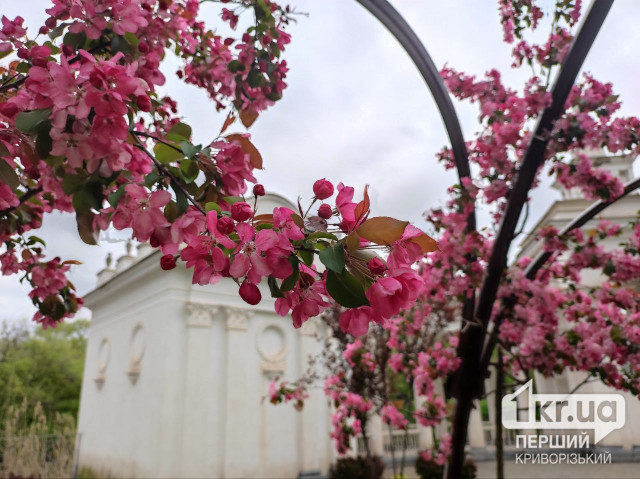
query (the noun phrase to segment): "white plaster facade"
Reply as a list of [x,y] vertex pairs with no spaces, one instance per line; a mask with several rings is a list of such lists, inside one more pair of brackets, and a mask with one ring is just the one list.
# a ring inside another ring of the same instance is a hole
[[[293,328],[291,318],[276,316],[268,288],[262,289],[263,301],[252,308],[239,298],[236,284],[228,279],[207,287],[191,284],[191,272],[179,267],[169,272],[160,270],[159,254],[140,244],[136,258],[129,254],[119,259],[116,269],[105,268],[99,275],[99,286],[84,299],[93,314],[89,333],[78,427],[78,466],[90,468],[102,477],[231,478],[295,478],[301,473],[326,472],[332,459],[329,406],[321,390],[314,390],[301,413],[289,405],[275,406],[264,400],[270,382],[275,376],[294,381],[306,368],[308,355],[317,353],[320,343],[313,337],[316,331],[323,335],[321,323],[312,320],[299,330]],[[260,201],[264,210],[291,205],[281,197],[269,195]]]
[[[618,391],[608,387],[599,381],[594,381],[580,387],[578,393],[615,393],[624,394],[626,405],[626,422],[622,429],[614,431],[600,442],[600,446],[621,446],[627,451],[635,446],[640,448],[640,424],[637,420],[640,415],[640,400],[631,394]],[[616,248],[621,241],[629,235],[629,223],[637,219],[640,212],[640,194],[634,192],[612,204],[582,228],[585,234],[597,224],[600,219],[606,219],[623,227],[621,237],[607,239],[599,243],[607,249]],[[560,230],[590,206],[593,202],[586,200],[578,189],[565,190],[558,185],[554,185],[562,194],[562,199],[554,202],[532,230],[534,233],[547,225],[552,225]],[[587,372],[568,371],[562,375],[546,378],[536,373],[535,378],[537,393],[566,393],[572,390],[586,378]],[[633,163],[635,158],[624,156],[608,156],[602,151],[589,153],[595,165],[607,169],[616,175],[625,183],[633,179]],[[530,234],[522,243],[519,257],[535,257],[542,247],[541,242],[536,240],[535,234]],[[582,283],[587,287],[598,286],[604,279],[596,270],[585,270],[582,274]]]

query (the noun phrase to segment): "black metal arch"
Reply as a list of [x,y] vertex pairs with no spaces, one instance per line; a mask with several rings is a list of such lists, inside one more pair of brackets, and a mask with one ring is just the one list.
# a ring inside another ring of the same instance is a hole
[[481,290],[476,309],[476,317],[486,328],[496,296],[500,280],[507,263],[507,255],[518,221],[539,167],[543,163],[546,148],[555,122],[565,109],[565,103],[577,76],[588,53],[612,5],[614,0],[594,0],[581,26],[563,63],[552,90],[552,104],[543,113],[539,119],[520,168],[506,207],[487,267],[487,272]]
[[[451,99],[438,70],[429,54],[421,41],[405,20],[393,6],[387,0],[356,0],[381,22],[398,41],[413,61],[430,90],[438,108],[446,129],[451,145],[458,175],[460,179],[471,176],[467,149],[457,115]],[[468,227],[473,231],[476,227],[475,212],[468,217]]]

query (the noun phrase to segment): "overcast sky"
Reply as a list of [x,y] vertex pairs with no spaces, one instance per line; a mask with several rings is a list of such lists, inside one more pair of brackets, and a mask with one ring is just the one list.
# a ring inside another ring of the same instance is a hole
[[[456,180],[453,173],[444,173],[434,156],[447,142],[447,137],[434,103],[420,75],[397,42],[369,13],[353,0],[291,0],[291,5],[309,14],[289,29],[294,39],[285,54],[290,70],[283,100],[260,117],[251,132],[265,162],[265,170],[255,175],[267,188],[293,199],[302,194],[304,200],[310,198],[312,182],[321,177],[355,186],[359,192],[369,183],[373,213],[410,220],[419,227],[425,227],[422,212],[445,201],[445,189]],[[425,44],[439,68],[446,63],[461,71],[481,75],[492,67],[501,70],[508,85],[519,89],[527,72],[510,72],[510,49],[503,44],[495,0],[456,0],[438,1],[394,0],[393,4],[405,17]],[[623,102],[623,114],[637,114],[640,110],[638,79],[640,75],[640,3],[636,0],[617,0],[585,63],[585,69],[604,81],[612,81]],[[123,242],[104,242],[98,247],[85,246],[77,237],[72,215],[54,215],[46,218],[40,235],[47,240],[49,255],[83,261],[70,276],[82,295],[95,287],[95,274],[103,267],[107,252],[112,251],[116,256],[124,252]],[[175,69],[170,60],[164,69],[168,79],[165,91],[179,101],[180,113],[194,127],[195,142],[206,142],[216,136],[224,119],[202,91],[182,83],[172,74]],[[16,277],[0,277],[0,319],[18,319],[31,316],[33,309]],[[21,14],[33,33],[42,24],[49,1],[8,2],[4,0],[1,13],[11,18]],[[548,183],[535,192],[530,222],[534,222],[559,195],[548,187]],[[455,103],[465,135],[469,139],[478,128],[476,109],[470,105]],[[202,12],[211,25],[218,24],[217,7],[204,4]]]

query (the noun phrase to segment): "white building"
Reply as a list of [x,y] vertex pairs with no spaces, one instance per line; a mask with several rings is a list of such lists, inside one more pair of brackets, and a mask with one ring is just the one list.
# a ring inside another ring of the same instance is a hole
[[[566,190],[558,184],[553,185],[561,192],[562,198],[553,203],[531,231],[535,233],[545,226],[551,225],[560,230],[590,206],[594,202],[585,200],[579,189]],[[622,237],[609,238],[599,243],[608,249],[613,249],[630,234],[629,223],[637,219],[640,211],[640,194],[633,192],[610,206],[581,228],[586,233],[597,225],[599,220],[604,218],[623,227]],[[626,421],[624,427],[611,433],[597,445],[607,447],[620,447],[627,451],[640,447],[640,423],[636,420],[640,415],[640,400],[631,394],[624,393],[626,408]],[[584,372],[568,372],[562,375],[548,378],[536,373],[535,380],[537,392],[562,394],[570,392],[580,384],[588,375]],[[625,156],[608,156],[602,151],[589,153],[595,165],[608,170],[617,176],[624,184],[633,179],[633,163],[636,158]],[[519,255],[535,258],[542,248],[541,242],[536,239],[535,234],[531,234],[522,243]],[[622,393],[606,386],[597,379],[580,387],[578,393]],[[582,282],[585,287],[597,286],[604,280],[597,270],[585,270],[582,274]]]
[[[275,406],[264,400],[270,381],[276,376],[293,381],[306,370],[308,355],[317,353],[320,344],[313,335],[318,331],[322,335],[322,323],[310,320],[300,330],[293,329],[291,317],[282,318],[274,313],[273,302],[267,289],[262,289],[263,301],[253,308],[242,301],[237,292],[238,286],[229,279],[208,287],[191,284],[191,271],[179,267],[171,271],[161,271],[159,264],[159,254],[146,245],[140,245],[136,256],[127,255],[119,259],[115,269],[108,268],[99,273],[98,287],[84,298],[93,314],[89,333],[78,426],[78,466],[91,469],[101,477],[147,478],[151,477],[288,478],[327,471],[332,455],[329,433],[330,419],[328,404],[321,390],[315,390],[300,414],[289,405]],[[294,206],[279,196],[269,195],[261,199],[261,207],[267,212],[278,206]]]

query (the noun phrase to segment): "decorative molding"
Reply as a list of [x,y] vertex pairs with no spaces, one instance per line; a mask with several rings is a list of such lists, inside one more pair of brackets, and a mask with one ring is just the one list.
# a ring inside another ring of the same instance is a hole
[[206,328],[211,326],[213,317],[218,310],[218,307],[206,304],[198,303],[188,303],[186,307],[188,313],[187,320],[187,327],[201,327]]
[[264,374],[271,379],[275,379],[275,377],[282,375],[285,371],[285,361],[283,360],[274,362],[268,361],[261,361],[261,368]]
[[146,334],[143,322],[138,322],[134,327],[131,334],[130,345],[130,362],[129,369],[127,372],[130,381],[134,386],[137,382],[141,371],[141,362],[145,352],[146,342]]
[[109,337],[103,337],[98,348],[97,355],[97,374],[94,380],[99,390],[102,388],[106,380],[106,371],[110,360],[111,350],[111,343]]
[[139,364],[133,365],[135,364],[131,364],[129,370],[125,373],[127,374],[132,385],[135,385],[140,375],[141,369]]
[[233,330],[246,331],[248,328],[248,322],[254,314],[250,311],[245,309],[241,309],[228,307],[225,308],[227,317],[226,320],[226,326],[227,330]]

